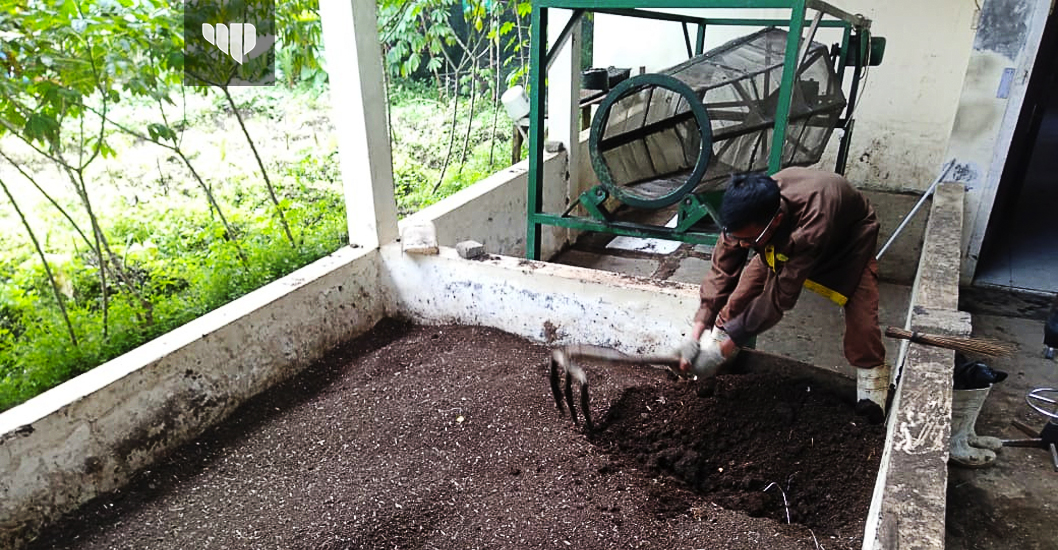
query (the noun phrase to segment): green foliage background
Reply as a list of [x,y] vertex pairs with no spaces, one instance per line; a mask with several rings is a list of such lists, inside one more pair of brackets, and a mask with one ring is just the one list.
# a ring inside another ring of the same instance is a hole
[[[181,88],[183,33],[180,5],[158,0],[0,0],[0,145],[0,214],[19,234],[5,235],[0,260],[0,410],[7,409],[334,251],[349,242],[335,147],[325,134],[290,162],[270,159],[268,144],[245,138],[263,158],[240,160],[244,173],[222,177],[210,173],[205,152],[236,155],[234,142],[199,143],[189,137],[225,120],[248,124],[283,120],[292,104],[303,104],[304,110],[327,109],[327,71],[316,1],[277,2],[276,90],[240,93],[212,88]],[[511,127],[497,100],[504,88],[525,78],[528,1],[378,0],[379,27],[387,67],[396,196],[401,215],[409,214],[491,174],[509,164]],[[173,166],[150,185],[182,198],[129,203],[113,199],[126,176],[112,167],[137,164],[132,146],[152,145],[165,152]],[[49,200],[25,201],[39,192]]]

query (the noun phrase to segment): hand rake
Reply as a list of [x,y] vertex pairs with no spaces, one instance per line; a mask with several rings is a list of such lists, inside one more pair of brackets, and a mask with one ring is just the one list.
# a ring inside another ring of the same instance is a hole
[[[564,414],[567,405],[574,424],[579,424],[573,394],[574,381],[580,385],[580,399],[586,430],[590,432],[595,430],[590,415],[589,396],[589,385],[584,370],[573,362],[578,359],[588,359],[602,361],[613,364],[661,365],[676,376],[686,376],[677,370],[681,359],[676,355],[630,355],[605,347],[590,345],[570,345],[553,350],[550,365],[550,383],[554,399],[559,412]],[[561,369],[565,374],[565,387],[561,387]]]

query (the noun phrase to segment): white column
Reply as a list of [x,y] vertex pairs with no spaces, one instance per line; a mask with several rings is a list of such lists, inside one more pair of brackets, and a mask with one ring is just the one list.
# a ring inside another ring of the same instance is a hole
[[320,0],[320,10],[327,68],[329,73],[332,114],[338,134],[339,158],[344,185],[350,242],[366,248],[374,248],[394,241],[398,238],[397,215],[394,193],[391,151],[386,119],[387,99],[384,92],[382,55],[378,38],[375,3],[362,0]]
[[[548,72],[548,130],[547,141],[561,141],[568,154],[569,174],[576,174],[576,168],[580,162],[578,146],[580,130],[579,109],[581,82],[580,77],[582,29],[580,24],[576,24],[564,46],[559,50],[553,63]],[[551,9],[549,20],[548,37],[552,40],[556,40],[574,12],[567,10]],[[576,182],[567,182],[563,188],[569,193],[571,189],[576,190]],[[554,190],[554,186],[546,185],[547,190]]]

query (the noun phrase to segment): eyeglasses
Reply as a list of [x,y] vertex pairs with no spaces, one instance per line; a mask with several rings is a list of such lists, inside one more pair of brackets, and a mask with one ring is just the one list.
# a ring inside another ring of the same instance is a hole
[[781,211],[781,203],[780,206],[773,215],[762,231],[753,241],[735,236],[731,235],[729,231],[726,227],[723,230],[724,234],[730,238],[735,240],[740,243],[747,243],[753,247],[757,247],[761,245],[761,239],[763,239],[765,235],[772,227],[778,215]]

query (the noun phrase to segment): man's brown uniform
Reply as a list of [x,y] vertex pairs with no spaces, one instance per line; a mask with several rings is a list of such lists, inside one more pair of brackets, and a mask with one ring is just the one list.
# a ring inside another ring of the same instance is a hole
[[774,326],[796,302],[803,287],[814,290],[843,306],[845,314],[844,354],[852,366],[871,369],[884,363],[885,355],[878,319],[877,265],[874,256],[879,228],[874,210],[866,199],[844,178],[836,174],[798,167],[783,169],[771,177],[778,183],[786,213],[783,220],[766,246],[759,250],[740,274],[750,252],[724,233],[717,242],[712,259],[712,268],[700,286],[701,305],[694,319],[708,326],[719,324],[738,345]]

